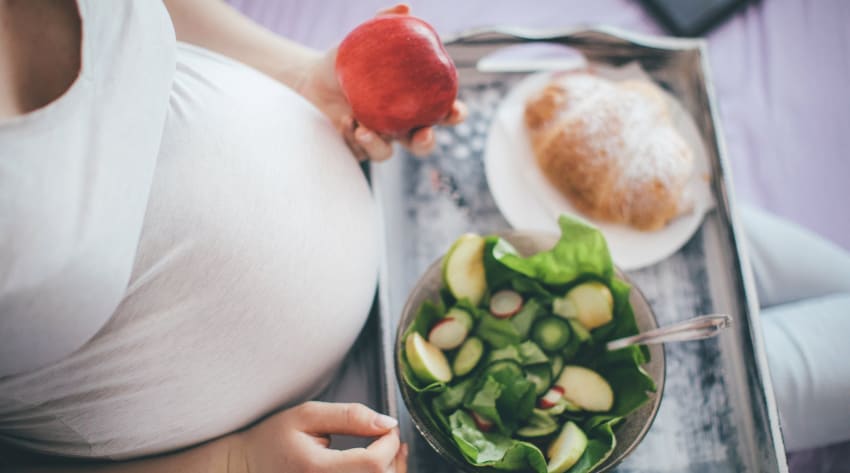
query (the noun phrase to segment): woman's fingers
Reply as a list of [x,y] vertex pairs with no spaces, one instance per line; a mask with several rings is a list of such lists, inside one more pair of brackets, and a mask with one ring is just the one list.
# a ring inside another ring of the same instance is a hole
[[[341,129],[346,142],[352,151],[359,160],[368,159],[375,161],[384,161],[392,156],[393,151],[391,142],[385,139],[373,131],[356,123],[351,116],[347,116],[341,120]],[[435,145],[434,131],[432,127],[425,127],[415,131],[409,138],[401,140],[402,144],[415,155],[422,157],[431,153]],[[468,109],[462,101],[455,101],[451,111],[445,119],[440,122],[441,125],[455,125],[465,120],[468,114]]]
[[341,471],[363,473],[386,473],[392,469],[399,451],[400,441],[397,428],[373,441],[367,448],[356,448],[345,450],[328,450],[328,461],[324,466],[330,471]]
[[[414,155],[422,157],[428,155],[433,151],[435,144],[434,132],[432,127],[426,127],[415,131],[409,139],[403,141],[403,143]],[[456,100],[453,105],[452,110],[449,114],[440,124],[443,125],[454,125],[464,121],[468,113],[468,109],[464,103]]]
[[428,127],[416,130],[408,140],[405,140],[404,144],[414,155],[422,157],[427,155],[433,150],[435,143],[434,133],[432,127]]
[[463,102],[459,101],[455,101],[453,105],[452,109],[448,116],[440,124],[447,125],[455,125],[465,120],[468,114],[468,108]]
[[293,408],[294,413],[298,416],[297,421],[301,431],[316,435],[338,434],[368,437],[372,437],[386,434],[397,426],[397,420],[376,412],[362,404],[354,403],[330,403],[311,401]]
[[409,451],[409,447],[407,443],[402,443],[395,458],[394,463],[394,473],[407,473],[407,463]]
[[383,139],[376,133],[362,126],[358,126],[354,133],[354,138],[357,144],[364,150],[371,160],[376,161],[383,161],[391,157],[393,152],[392,145]]

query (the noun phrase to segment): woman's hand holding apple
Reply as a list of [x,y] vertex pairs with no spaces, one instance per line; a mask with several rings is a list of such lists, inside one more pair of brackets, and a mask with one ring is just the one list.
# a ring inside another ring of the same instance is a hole
[[[422,21],[408,15],[409,9],[405,4],[379,12],[375,19],[354,30],[341,44],[339,50],[333,49],[317,60],[304,77],[297,90],[328,116],[342,134],[347,144],[359,159],[385,160],[392,155],[391,141],[396,138],[413,153],[420,156],[430,153],[435,143],[431,126],[437,124],[452,125],[463,121],[466,115],[466,107],[456,100],[457,78],[455,69],[433,30]],[[414,37],[412,49],[400,54],[394,43]],[[369,40],[370,35],[380,35],[379,48],[371,47]]]

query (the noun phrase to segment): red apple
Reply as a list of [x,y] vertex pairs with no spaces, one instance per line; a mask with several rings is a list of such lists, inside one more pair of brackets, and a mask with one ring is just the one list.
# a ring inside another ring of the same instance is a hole
[[337,76],[343,92],[351,105],[354,117],[358,122],[380,134],[392,137],[403,137],[419,128],[434,125],[449,115],[456,97],[458,87],[457,70],[434,29],[421,19],[405,14],[383,14],[357,26],[339,45],[335,66]]

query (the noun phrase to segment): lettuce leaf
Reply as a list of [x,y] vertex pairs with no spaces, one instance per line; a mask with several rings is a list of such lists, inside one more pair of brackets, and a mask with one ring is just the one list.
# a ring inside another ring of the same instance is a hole
[[488,359],[488,363],[492,363],[501,360],[511,360],[522,366],[529,366],[539,364],[549,363],[549,358],[540,348],[537,344],[530,340],[517,345],[508,345],[502,348],[491,351]]
[[520,343],[522,339],[521,335],[516,326],[512,323],[510,319],[500,319],[495,317],[488,313],[481,316],[475,334],[490,345],[497,349]]
[[469,409],[475,412],[484,418],[493,422],[500,431],[505,432],[507,429],[497,406],[497,400],[501,397],[504,385],[492,377],[488,375],[478,389],[465,405]]
[[588,444],[586,449],[577,463],[570,468],[566,473],[589,473],[607,459],[613,451],[616,444],[616,438],[613,432],[613,427],[618,421],[616,418],[591,428],[587,423],[581,427],[588,437]]
[[520,337],[521,338],[527,338],[534,323],[537,319],[545,314],[544,304],[537,299],[531,298],[526,301],[520,311],[512,317],[511,316],[510,320]]
[[464,457],[472,464],[476,466],[488,466],[498,469],[512,471],[533,471],[537,473],[546,473],[546,461],[541,451],[535,446],[529,443],[513,439],[508,436],[497,433],[484,433],[478,429],[470,415],[462,411],[457,411],[449,417],[452,438],[454,439]]
[[539,364],[549,363],[549,358],[537,344],[530,340],[528,340],[518,345],[519,355],[522,365],[527,366]]
[[[492,259],[509,269],[545,284],[555,286],[568,284],[583,276],[592,275],[607,281],[614,276],[614,266],[604,237],[598,230],[579,221],[562,215],[559,219],[561,238],[551,250],[538,253],[527,258],[520,256],[510,245],[497,243],[490,246],[492,253]],[[506,275],[496,267],[494,279],[511,279]],[[485,256],[485,270],[495,266],[492,260],[488,266]],[[490,276],[488,272],[488,284]]]

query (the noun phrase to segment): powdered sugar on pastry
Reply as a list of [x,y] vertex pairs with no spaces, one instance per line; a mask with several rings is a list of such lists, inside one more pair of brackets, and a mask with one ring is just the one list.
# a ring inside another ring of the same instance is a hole
[[583,212],[594,218],[628,224],[644,230],[660,229],[670,220],[691,207],[685,191],[694,168],[692,151],[673,126],[662,92],[651,82],[633,80],[616,83],[588,73],[569,73],[558,76],[538,94],[529,99],[525,112],[525,119],[537,161],[546,177]]

